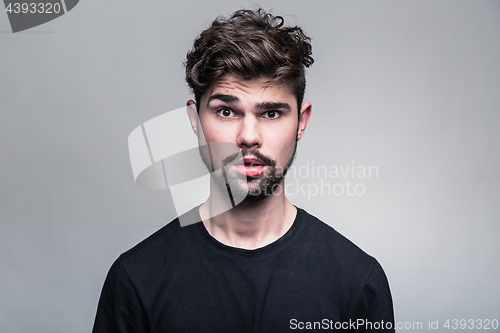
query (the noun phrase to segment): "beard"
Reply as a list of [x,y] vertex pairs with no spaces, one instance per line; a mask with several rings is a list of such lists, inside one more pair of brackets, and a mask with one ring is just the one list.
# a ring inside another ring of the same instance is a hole
[[[232,198],[243,198],[248,201],[259,201],[264,199],[276,192],[282,182],[294,160],[296,155],[297,144],[297,140],[295,140],[293,152],[285,166],[277,166],[276,160],[264,155],[254,148],[244,148],[239,152],[228,156],[222,160],[222,165],[220,174],[216,172],[211,174],[217,185],[222,189],[228,192],[234,207],[234,202]],[[266,166],[263,172],[256,176],[243,176],[236,171],[229,164],[239,156],[245,157],[252,156],[262,161]]]

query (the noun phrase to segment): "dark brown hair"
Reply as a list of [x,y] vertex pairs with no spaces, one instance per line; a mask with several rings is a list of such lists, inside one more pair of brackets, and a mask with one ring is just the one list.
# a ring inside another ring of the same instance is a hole
[[185,65],[186,71],[186,80],[195,96],[198,106],[202,95],[218,78],[225,74],[231,74],[247,79],[263,77],[269,78],[271,83],[287,86],[295,94],[299,110],[302,103],[306,84],[305,75],[305,67],[309,67],[314,61],[311,56],[312,50],[310,39],[299,26],[291,27],[284,26],[284,19],[280,16],[273,16],[262,9],[254,10],[238,10],[229,18],[220,17],[213,21],[210,27],[202,32],[195,41],[192,50],[188,52]]

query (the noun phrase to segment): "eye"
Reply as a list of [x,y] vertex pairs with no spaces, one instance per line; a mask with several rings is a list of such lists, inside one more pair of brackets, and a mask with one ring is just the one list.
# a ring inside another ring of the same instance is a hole
[[217,113],[220,117],[225,118],[231,118],[235,116],[235,112],[228,108],[221,108],[221,109],[217,111]]
[[282,114],[278,111],[270,110],[272,111],[267,111],[263,114],[264,118],[273,119],[278,119],[281,115]]

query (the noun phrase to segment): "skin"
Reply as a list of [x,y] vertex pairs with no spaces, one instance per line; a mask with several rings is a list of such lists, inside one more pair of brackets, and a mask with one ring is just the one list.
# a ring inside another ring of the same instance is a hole
[[[295,142],[302,138],[312,110],[311,103],[306,102],[297,111],[297,100],[286,86],[266,85],[269,80],[265,78],[246,80],[230,75],[224,75],[202,94],[198,115],[194,100],[187,101],[187,109],[192,129],[199,138],[199,142],[231,142],[241,149],[248,148],[257,150],[262,154],[276,161],[277,170],[284,169],[293,157]],[[209,218],[211,210],[218,204],[223,189],[212,180],[210,188],[210,196],[200,208],[200,212],[204,225],[211,236],[226,245],[244,249],[255,249],[268,245],[284,235],[293,224],[297,211],[285,196],[284,178],[280,184],[281,189],[264,199],[256,201],[246,200],[222,214]],[[245,185],[252,191],[269,172],[270,166],[266,165],[260,175],[256,176]],[[215,166],[221,165],[221,159],[212,161]],[[236,167],[232,167],[231,172],[237,172]]]

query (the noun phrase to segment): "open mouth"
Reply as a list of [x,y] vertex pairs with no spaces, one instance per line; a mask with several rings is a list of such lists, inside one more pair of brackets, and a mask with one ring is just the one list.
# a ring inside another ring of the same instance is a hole
[[235,167],[238,172],[247,176],[254,177],[260,175],[264,170],[266,166],[266,164],[260,160],[256,158],[252,157],[244,157],[242,161],[240,160],[238,164]]

